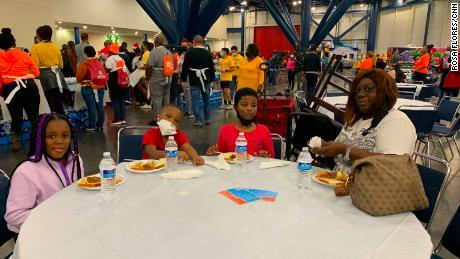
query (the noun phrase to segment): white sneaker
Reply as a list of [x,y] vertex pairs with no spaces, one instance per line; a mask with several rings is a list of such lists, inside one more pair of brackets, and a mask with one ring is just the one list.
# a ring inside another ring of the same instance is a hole
[[139,107],[141,109],[151,109],[151,106],[147,104],[144,105]]

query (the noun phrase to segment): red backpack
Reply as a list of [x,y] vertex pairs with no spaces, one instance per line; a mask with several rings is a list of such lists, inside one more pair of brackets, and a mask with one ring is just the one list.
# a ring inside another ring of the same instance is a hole
[[124,70],[124,66],[125,66],[124,60],[120,60],[116,62],[117,70],[117,75],[118,85],[122,88],[127,88],[129,85],[129,74]]
[[102,65],[98,60],[93,60],[95,61],[86,62],[88,69],[90,73],[91,81],[93,88],[99,86],[105,86],[109,78],[107,73]]
[[163,73],[165,77],[169,77],[173,76],[174,72],[174,62],[168,54],[165,54],[163,60]]

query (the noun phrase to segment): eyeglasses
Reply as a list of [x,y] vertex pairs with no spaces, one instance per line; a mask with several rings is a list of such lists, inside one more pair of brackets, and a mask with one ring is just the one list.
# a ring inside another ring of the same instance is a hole
[[360,93],[361,90],[364,90],[365,93],[368,94],[374,91],[375,91],[376,87],[375,85],[368,85],[362,88],[357,87],[355,90],[355,93],[356,95]]

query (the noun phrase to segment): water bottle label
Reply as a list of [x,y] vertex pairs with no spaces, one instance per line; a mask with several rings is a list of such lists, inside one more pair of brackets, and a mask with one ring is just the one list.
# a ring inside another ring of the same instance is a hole
[[236,152],[238,153],[242,153],[247,152],[247,146],[236,146]]
[[165,150],[165,157],[176,158],[178,155],[178,151],[174,149],[175,150]]
[[298,170],[303,171],[311,170],[312,169],[312,165],[308,163],[303,163],[299,162],[298,165]]
[[110,169],[112,170],[103,170],[102,173],[102,178],[113,178],[115,177],[116,171],[115,169]]

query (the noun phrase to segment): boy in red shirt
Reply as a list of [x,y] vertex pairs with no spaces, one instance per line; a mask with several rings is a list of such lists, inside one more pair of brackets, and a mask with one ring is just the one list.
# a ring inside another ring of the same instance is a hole
[[174,139],[178,146],[179,152],[178,156],[181,161],[191,160],[194,165],[200,165],[204,164],[203,158],[198,155],[197,151],[193,148],[184,132],[177,128],[182,118],[182,113],[180,109],[173,105],[165,105],[163,108],[159,116],[159,127],[148,130],[144,135],[142,143],[144,152],[143,159],[157,159],[165,157],[164,153],[165,145],[168,140],[168,135],[174,135]]
[[245,137],[247,140],[247,153],[259,157],[274,157],[274,148],[270,132],[266,126],[255,123],[257,112],[257,92],[251,88],[242,88],[236,92],[234,100],[234,108],[237,114],[238,121],[225,125],[220,130],[217,145],[210,146],[207,151],[207,155],[215,155],[219,152],[224,153],[231,152],[235,152],[235,142],[240,132],[244,132]]

